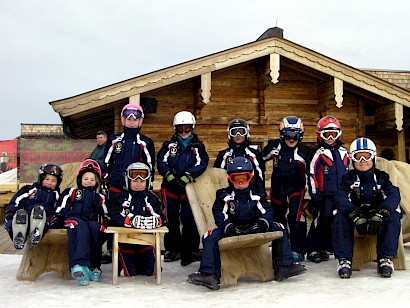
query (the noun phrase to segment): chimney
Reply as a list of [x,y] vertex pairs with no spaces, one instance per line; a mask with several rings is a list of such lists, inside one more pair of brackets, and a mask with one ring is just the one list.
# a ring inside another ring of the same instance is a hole
[[259,41],[264,39],[276,37],[280,38],[284,38],[283,36],[283,32],[284,30],[280,28],[275,26],[276,27],[270,28],[263,33],[256,41]]

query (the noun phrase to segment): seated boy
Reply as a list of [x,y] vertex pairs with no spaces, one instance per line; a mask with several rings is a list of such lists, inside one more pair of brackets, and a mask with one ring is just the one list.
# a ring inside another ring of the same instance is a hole
[[[129,165],[126,170],[125,181],[126,187],[118,197],[113,202],[112,215],[113,225],[132,228],[143,229],[151,229],[159,227],[165,222],[165,217],[162,212],[162,202],[153,192],[149,191],[151,175],[150,168],[144,163],[137,162]],[[153,275],[155,262],[154,251],[153,247],[149,245],[119,243],[119,275],[124,277],[139,275],[145,275],[149,276]]]
[[342,186],[335,197],[336,209],[333,222],[333,244],[335,256],[339,261],[337,270],[340,278],[350,278],[352,272],[351,265],[353,254],[354,229],[360,235],[377,235],[377,251],[378,265],[377,270],[381,277],[391,277],[394,270],[392,258],[396,256],[401,227],[400,220],[403,214],[399,206],[400,200],[399,189],[390,182],[388,174],[375,168],[376,152],[376,145],[369,138],[359,138],[352,142],[350,149],[350,155],[353,162],[353,168],[343,177]]
[[304,266],[294,261],[287,234],[282,225],[273,222],[272,215],[272,207],[259,195],[254,193],[254,186],[250,184],[253,177],[253,165],[247,158],[241,157],[236,157],[228,163],[227,170],[229,182],[229,187],[216,191],[216,199],[213,206],[213,213],[215,222],[218,227],[207,232],[203,237],[203,253],[200,266],[199,271],[188,276],[188,282],[194,284],[204,286],[213,290],[218,290],[221,276],[221,263],[218,243],[221,238],[232,236],[272,231],[283,231],[283,237],[272,242],[273,264],[275,276],[275,280],[280,281],[295,275],[301,274],[306,271]]

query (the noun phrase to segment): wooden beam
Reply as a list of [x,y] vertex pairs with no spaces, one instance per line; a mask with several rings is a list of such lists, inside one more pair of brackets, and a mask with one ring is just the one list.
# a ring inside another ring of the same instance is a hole
[[343,105],[343,81],[338,78],[335,77],[334,80],[334,89],[336,106],[340,109]]
[[398,142],[398,149],[397,147],[398,153],[398,158],[397,158],[399,161],[406,162],[406,158],[405,143],[405,130],[401,129],[403,130],[397,132]]
[[398,131],[401,131],[403,128],[403,105],[396,103],[395,104],[395,113],[396,127]]
[[209,103],[210,102],[211,92],[211,80],[212,82],[211,76],[211,72],[204,74],[201,75],[201,93],[202,101],[205,105]]
[[270,74],[272,83],[275,84],[279,82],[278,77],[279,79],[280,63],[280,55],[276,53],[272,53],[274,54],[270,54]]
[[132,104],[140,105],[140,94],[135,94],[137,95],[130,96],[129,99],[129,103]]

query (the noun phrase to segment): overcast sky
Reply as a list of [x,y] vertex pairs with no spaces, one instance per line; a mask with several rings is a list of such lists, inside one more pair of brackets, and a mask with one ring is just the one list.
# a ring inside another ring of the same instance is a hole
[[318,0],[303,1],[253,0],[175,0],[74,0],[70,1],[50,0],[0,0],[0,102],[2,118],[0,125],[0,140],[12,139],[20,135],[20,124],[61,124],[58,114],[54,112],[49,102],[69,97],[173,65],[254,41],[266,30],[276,25],[284,29],[284,37],[298,44],[354,67],[410,71],[410,2],[406,0],[350,0],[340,1]]

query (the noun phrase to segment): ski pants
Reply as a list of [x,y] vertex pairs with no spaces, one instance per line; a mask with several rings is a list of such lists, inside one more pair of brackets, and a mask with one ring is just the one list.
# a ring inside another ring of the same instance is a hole
[[127,277],[130,276],[141,275],[152,276],[154,272],[155,259],[154,250],[152,246],[146,245],[130,244],[120,243],[119,246],[119,263],[118,272],[119,276],[122,270],[123,272],[123,276]]
[[[333,244],[335,257],[338,259],[347,259],[352,260],[353,256],[354,234],[354,224],[348,216],[340,212],[335,214],[333,221]],[[397,255],[398,245],[398,240],[400,235],[401,225],[400,221],[402,214],[395,211],[384,223],[383,229],[381,233],[377,235],[377,240],[376,249],[378,258],[383,257],[393,258]]]
[[64,222],[68,230],[68,244],[69,264],[70,268],[76,265],[86,266],[91,269],[100,268],[102,255],[102,248],[100,236],[101,230],[100,232],[101,225],[95,221],[85,221],[80,218],[75,217],[73,218],[69,218]]
[[282,224],[283,224],[289,236],[292,250],[299,253],[305,253],[306,242],[307,226],[306,216],[303,212],[305,189],[287,194],[275,194],[271,192],[270,198],[274,215],[273,220]]
[[317,251],[317,252],[326,251],[333,253],[332,240],[332,226],[334,203],[334,196],[324,197],[321,202],[318,206],[314,211],[312,217],[312,221],[307,237],[307,254]]
[[[221,277],[221,261],[218,241],[226,236],[222,229],[216,228],[209,231],[202,237],[203,251],[199,271],[200,272],[214,275],[219,278]],[[282,224],[274,223],[271,231],[283,231],[283,237],[272,241],[272,254],[273,268],[276,269],[281,266],[286,266],[294,262],[290,246],[289,239]]]
[[[181,253],[181,259],[190,258],[192,252],[198,252],[199,248],[200,238],[190,205],[186,194],[178,195],[168,192],[164,186],[161,191],[165,205],[169,232],[164,234],[164,246],[166,251],[171,251],[177,253]],[[180,221],[182,224],[182,233],[180,227]]]

